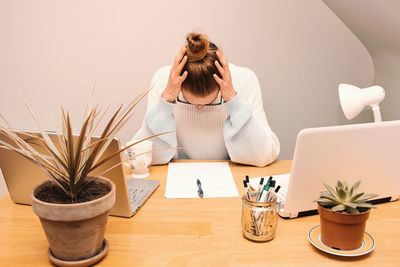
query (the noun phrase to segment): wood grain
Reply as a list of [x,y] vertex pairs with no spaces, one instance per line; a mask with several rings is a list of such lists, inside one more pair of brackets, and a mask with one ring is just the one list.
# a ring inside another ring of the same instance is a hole
[[[243,238],[241,231],[241,200],[237,198],[213,199],[164,199],[167,166],[156,166],[151,169],[151,179],[161,179],[161,185],[141,210],[133,217],[129,219],[110,217],[106,233],[110,246],[109,253],[99,266],[258,266],[354,266],[400,266],[400,202],[380,204],[377,210],[373,210],[367,225],[367,231],[373,236],[377,243],[375,251],[366,256],[355,258],[341,258],[324,254],[310,245],[307,239],[308,230],[319,223],[319,216],[313,216],[289,220],[279,219],[276,238],[266,243],[253,243]],[[8,196],[0,198],[0,266],[41,266],[50,264],[47,258],[47,242],[38,218],[33,213],[30,206],[15,205]],[[240,194],[244,194],[241,184],[244,175],[257,176],[284,173],[290,170],[291,161],[279,161],[265,168],[259,168],[230,163]]]

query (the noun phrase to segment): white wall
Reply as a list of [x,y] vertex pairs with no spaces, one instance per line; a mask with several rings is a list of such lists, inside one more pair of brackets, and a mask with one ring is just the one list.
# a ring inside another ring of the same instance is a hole
[[[257,74],[263,89],[264,102],[269,122],[280,139],[282,147],[281,158],[291,158],[297,131],[306,127],[337,124],[346,122],[340,109],[337,94],[338,82],[347,82],[361,86],[372,84],[373,68],[369,54],[359,41],[323,2],[314,0],[294,1],[271,0],[245,1],[185,1],[181,0],[167,1],[64,1],[46,0],[26,1],[16,0],[12,1],[0,0],[0,114],[4,115],[15,128],[34,129],[33,124],[16,93],[21,91],[47,129],[55,129],[48,117],[58,118],[60,104],[69,109],[76,124],[79,124],[93,80],[97,77],[96,96],[102,104],[115,94],[117,103],[133,98],[139,91],[147,87],[153,72],[159,67],[170,63],[178,48],[183,43],[185,34],[192,30],[201,29],[225,50],[231,62],[252,68]],[[145,109],[145,103],[141,104],[135,117],[119,135],[124,143],[139,128]]]

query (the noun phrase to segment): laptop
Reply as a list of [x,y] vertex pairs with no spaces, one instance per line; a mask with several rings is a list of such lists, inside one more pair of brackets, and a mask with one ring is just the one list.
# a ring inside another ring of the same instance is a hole
[[[30,194],[36,186],[44,181],[49,179],[45,173],[38,167],[23,157],[14,152],[0,148],[0,167],[11,198],[15,203],[31,205]],[[132,217],[144,204],[161,183],[157,180],[135,179],[128,177],[124,177],[123,167],[122,164],[102,175],[114,182],[116,186],[116,202],[114,206],[110,211],[110,215],[124,217]],[[122,161],[122,156],[119,154],[90,174],[94,176],[101,173]],[[120,144],[119,139],[114,138],[100,159],[104,158],[120,149]],[[59,140],[55,132],[48,132],[48,134],[53,141]],[[7,138],[4,134],[0,133],[0,140],[6,140]],[[93,137],[93,142],[97,141],[99,137]],[[33,134],[38,134],[38,132],[24,131]]]
[[312,201],[318,198],[321,191],[325,190],[323,183],[335,185],[338,179],[347,181],[350,185],[361,179],[362,181],[359,192],[374,193],[380,195],[371,202],[375,204],[398,200],[400,196],[400,166],[399,162],[400,144],[400,121],[386,121],[388,122],[371,123],[304,129],[298,133],[290,174],[272,175],[281,188],[278,194],[278,199],[281,204],[279,213],[282,218],[294,218],[309,215],[317,214],[317,203]]

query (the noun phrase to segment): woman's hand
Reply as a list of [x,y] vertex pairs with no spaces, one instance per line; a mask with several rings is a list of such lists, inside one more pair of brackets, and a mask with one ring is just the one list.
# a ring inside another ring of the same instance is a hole
[[220,86],[221,94],[223,98],[226,102],[230,101],[232,98],[236,96],[237,92],[234,90],[232,82],[231,75],[228,64],[228,62],[222,50],[217,50],[217,52],[216,53],[222,65],[222,67],[217,60],[216,62],[215,60],[215,64],[220,73],[222,77],[222,80],[217,74],[213,74],[213,76],[216,81],[219,85]]
[[181,75],[182,70],[185,65],[187,61],[187,56],[185,55],[186,51],[186,47],[184,46],[182,47],[181,47],[178,53],[175,58],[170,71],[169,79],[167,85],[162,94],[162,98],[168,102],[174,102],[177,98],[181,90],[181,86],[183,82],[186,78],[188,74],[187,70]]

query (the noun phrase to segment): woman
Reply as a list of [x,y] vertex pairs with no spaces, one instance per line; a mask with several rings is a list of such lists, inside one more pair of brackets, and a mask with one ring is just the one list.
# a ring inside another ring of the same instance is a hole
[[235,162],[262,167],[271,163],[277,158],[280,148],[278,139],[269,126],[266,117],[263,106],[261,90],[256,75],[249,69],[229,64],[222,50],[217,48],[215,44],[209,41],[206,35],[197,33],[190,33],[187,37],[187,44],[181,48],[172,65],[160,69],[154,74],[148,99],[148,108],[142,127],[133,139],[138,139],[164,132],[173,132],[153,138],[153,159],[152,164],[165,164],[174,158],[181,159],[229,159]]

